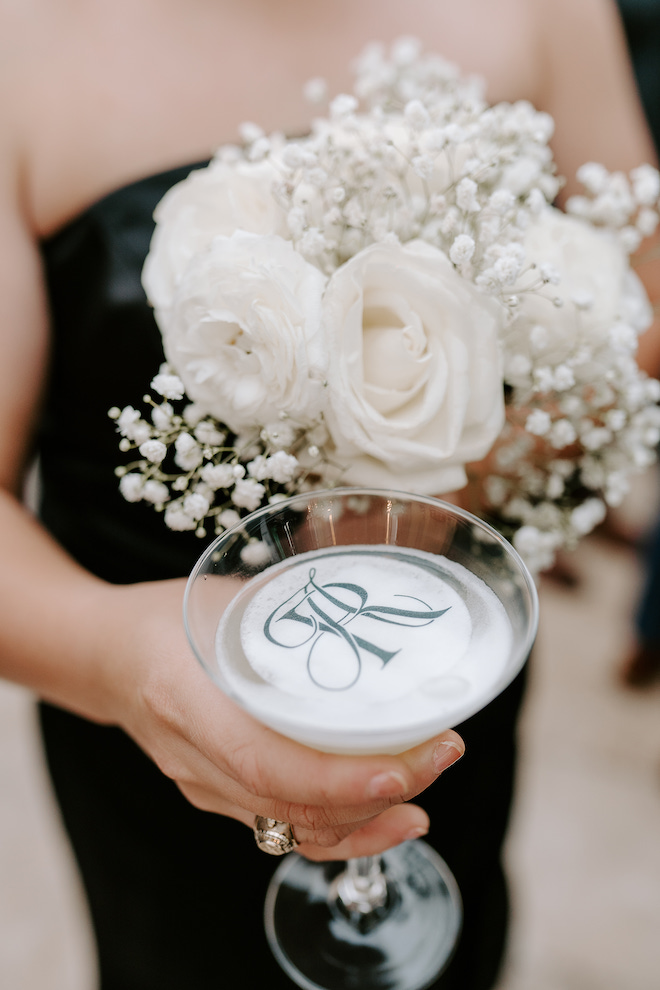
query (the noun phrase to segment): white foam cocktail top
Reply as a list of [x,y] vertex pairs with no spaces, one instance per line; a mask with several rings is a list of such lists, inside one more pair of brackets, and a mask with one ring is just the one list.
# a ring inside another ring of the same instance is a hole
[[492,697],[512,651],[512,631],[506,612],[493,590],[464,567],[439,555],[401,547],[368,545],[330,548],[297,555],[273,566],[247,582],[221,618],[216,639],[217,675],[224,688],[252,714],[281,732],[317,748],[355,752],[399,750],[415,744],[460,721]]

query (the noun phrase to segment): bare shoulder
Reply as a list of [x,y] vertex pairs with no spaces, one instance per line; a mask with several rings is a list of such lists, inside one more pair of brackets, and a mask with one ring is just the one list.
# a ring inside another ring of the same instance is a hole
[[[46,234],[50,215],[56,215],[69,194],[67,182],[74,192],[80,177],[75,174],[75,164],[79,159],[79,150],[90,127],[83,127],[84,108],[94,97],[94,60],[91,54],[94,42],[89,31],[91,4],[86,0],[0,0],[0,33],[3,56],[0,66],[0,113],[4,134],[2,156],[5,162],[13,155],[18,155],[21,210],[36,239]],[[88,43],[86,56],[84,43],[86,33]]]
[[[21,119],[24,107],[23,103],[26,60],[31,45],[29,26],[32,18],[28,15],[32,7],[32,0],[28,0],[25,5],[17,0],[0,0],[0,118],[2,125],[0,132],[0,139],[8,137],[8,128],[11,132]],[[32,15],[38,20],[37,3]]]
[[29,212],[26,192],[29,185],[28,119],[29,111],[30,68],[34,63],[32,54],[41,28],[31,29],[31,23],[39,21],[42,4],[37,0],[0,0],[0,213],[3,219],[0,228],[0,237],[4,237],[7,230],[15,225],[8,222],[10,216],[29,227]]
[[31,220],[31,189],[33,132],[39,124],[34,108],[40,104],[39,92],[47,90],[46,77],[59,41],[56,31],[58,19],[55,5],[47,0],[0,0],[0,181],[5,210],[7,193],[17,193],[17,201],[29,225]]
[[599,161],[612,170],[628,170],[644,162],[654,160],[654,151],[638,96],[620,17],[614,0],[532,0],[537,29],[542,40],[543,104],[555,119],[555,154],[560,170],[569,182],[569,191],[577,168],[586,161]]
[[33,63],[31,54],[39,32],[31,28],[31,17],[38,17],[41,5],[30,0],[0,0],[0,486],[18,488],[26,456],[45,364],[47,325],[38,251],[29,205],[30,167],[26,126],[27,105],[26,74]]
[[[596,69],[600,72],[601,64],[611,59],[615,59],[614,72],[615,82],[621,82],[616,73],[621,72],[621,63],[625,58],[626,45],[616,0],[532,0],[530,8],[533,12],[538,33],[543,40],[549,63],[557,70],[560,66],[569,83],[576,77],[584,77],[587,70]],[[594,87],[604,83],[598,74],[594,81]]]
[[616,0],[532,0],[530,7],[543,30],[555,36],[563,36],[565,40],[570,43],[569,31],[577,32],[579,37],[585,38],[597,36],[604,30],[608,32],[619,31],[620,20]]
[[[534,9],[535,0],[463,0],[459,3],[440,3],[435,0],[418,0],[397,7],[404,32],[416,34],[423,40],[425,48],[433,50],[457,63],[463,71],[482,76],[486,82],[488,99],[492,102],[526,99],[536,103],[539,96],[539,33]],[[379,30],[379,25],[375,23],[373,31]]]

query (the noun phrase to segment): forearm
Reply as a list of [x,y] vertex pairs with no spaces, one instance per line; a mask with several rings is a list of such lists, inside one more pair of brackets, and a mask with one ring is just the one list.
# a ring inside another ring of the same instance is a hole
[[104,600],[111,598],[110,587],[77,565],[41,526],[31,513],[5,491],[0,496],[0,527],[2,550],[0,562],[0,676],[28,687],[41,697],[102,721],[110,718],[108,702],[103,696],[105,676],[99,645]]

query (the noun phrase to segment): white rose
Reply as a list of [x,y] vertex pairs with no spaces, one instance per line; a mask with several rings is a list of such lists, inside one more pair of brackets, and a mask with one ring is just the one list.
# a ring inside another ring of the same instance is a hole
[[324,304],[324,321],[330,349],[328,426],[337,460],[347,467],[343,477],[348,483],[398,487],[423,493],[438,493],[462,487],[466,482],[464,465],[486,455],[503,426],[504,416],[502,377],[496,304],[460,277],[442,251],[417,241],[404,245],[378,244],[370,246],[337,270],[328,284]]
[[143,286],[157,314],[171,306],[176,289],[191,259],[209,246],[216,235],[231,235],[237,228],[258,234],[283,233],[285,229],[285,218],[271,191],[274,182],[281,179],[274,167],[265,161],[260,163],[242,162],[231,165],[215,160],[208,167],[193,171],[186,179],[172,187],[158,204],[154,214],[156,225],[142,275]]
[[276,421],[281,413],[289,414],[297,423],[310,423],[319,415],[324,399],[326,352],[321,331],[321,306],[325,277],[294,250],[291,243],[276,235],[264,237],[238,230],[230,237],[216,237],[209,249],[192,260],[176,291],[171,309],[159,319],[167,359],[185,384],[187,394],[193,402],[235,432]]
[[[579,345],[589,346],[592,356],[603,345],[609,347],[610,332],[614,325],[621,322],[639,334],[650,323],[651,311],[641,282],[630,269],[627,256],[612,233],[592,226],[549,206],[530,225],[525,235],[524,246],[527,261],[536,263],[541,270],[556,269],[560,275],[559,283],[547,286],[539,293],[519,292],[520,303],[519,314],[507,339],[511,352],[531,354],[530,328],[541,326],[545,331],[542,344],[534,349],[535,362],[553,365],[562,363],[573,354]],[[590,377],[597,372],[588,362],[581,370],[582,376]],[[554,299],[562,300],[563,305],[556,306]],[[526,285],[530,276],[523,276]]]

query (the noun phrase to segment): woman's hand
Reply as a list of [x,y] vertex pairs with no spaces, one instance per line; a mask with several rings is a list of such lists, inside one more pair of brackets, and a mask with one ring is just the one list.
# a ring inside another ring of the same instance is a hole
[[105,686],[103,711],[94,713],[99,720],[119,723],[196,807],[232,817],[251,827],[256,814],[291,823],[302,854],[316,861],[377,853],[428,830],[428,817],[420,807],[404,803],[427,787],[464,752],[462,740],[451,730],[398,756],[339,756],[318,752],[282,736],[253,719],[221,692],[201,669],[188,646],[181,617],[184,581],[178,580],[119,587],[100,585],[97,615],[101,617],[99,667]]
[[[0,668],[4,676],[21,683],[45,699],[95,721],[122,727],[196,807],[231,816],[251,827],[256,814],[292,823],[302,854],[318,860],[377,853],[427,829],[429,820],[421,808],[403,803],[427,787],[464,751],[461,739],[452,731],[398,756],[334,756],[306,748],[259,724],[228,699],[203,671],[188,646],[182,619],[184,579],[120,586],[107,584],[78,567],[11,496],[0,493],[0,528],[4,536],[0,588]],[[227,602],[235,591],[228,581]]]

